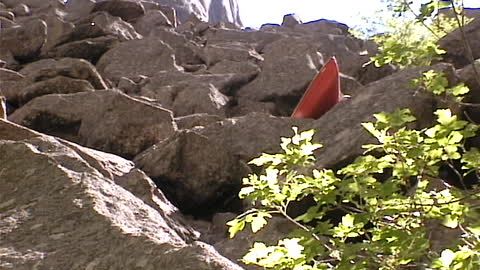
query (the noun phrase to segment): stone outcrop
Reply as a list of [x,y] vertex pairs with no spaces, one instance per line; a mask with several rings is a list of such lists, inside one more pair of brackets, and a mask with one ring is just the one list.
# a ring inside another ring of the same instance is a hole
[[30,61],[39,55],[42,47],[47,42],[47,26],[44,20],[37,19],[18,26],[5,29],[2,29],[2,34],[0,38],[0,49],[5,52],[10,52],[14,59],[21,61]]
[[45,133],[53,135],[73,141],[89,147],[116,154],[127,158],[131,158],[155,143],[164,139],[173,134],[176,128],[172,118],[171,112],[157,106],[149,104],[112,90],[99,91],[65,95],[51,94],[34,99],[11,115],[11,120],[17,123]]
[[99,1],[94,4],[91,11],[92,13],[97,12],[104,11],[108,13],[113,16],[119,17],[123,20],[127,22],[132,22],[146,14],[145,13],[145,9],[141,2],[130,1],[124,0],[108,0],[106,1]]
[[209,245],[195,240],[195,231],[183,223],[177,210],[153,185],[150,179],[144,174],[134,169],[132,163],[116,156],[87,149],[62,140],[32,132],[0,119],[0,156],[2,187],[0,194],[2,199],[0,233],[2,237],[0,259],[0,267],[6,269],[30,269],[39,267],[55,269],[78,269],[82,268],[101,269],[111,268],[116,269],[130,268],[161,269],[220,269],[242,269],[223,257]]
[[152,30],[152,29],[156,28],[160,28],[161,26],[165,26],[170,27],[174,25],[174,22],[171,22],[170,20],[162,11],[158,10],[148,10],[145,15],[140,17],[135,23],[134,26],[137,32],[144,36],[148,36]]
[[[257,169],[247,163],[264,152],[274,153],[280,150],[280,137],[292,136],[292,125],[302,130],[316,129],[315,140],[325,146],[316,152],[316,167],[339,168],[362,154],[361,145],[375,142],[360,124],[374,119],[372,114],[409,107],[419,120],[411,127],[422,128],[432,124],[434,109],[445,105],[444,101],[409,86],[411,80],[419,77],[423,71],[431,68],[445,72],[451,85],[462,81],[473,90],[465,102],[480,103],[479,85],[470,63],[464,57],[458,31],[444,37],[440,43],[448,52],[442,62],[424,69],[399,69],[393,66],[363,65],[379,50],[374,42],[356,39],[346,25],[326,19],[305,23],[293,15],[287,15],[281,25],[265,25],[259,30],[241,29],[237,1],[231,0],[69,0],[0,0],[0,206],[0,269],[163,269],[167,270],[200,269],[259,269],[237,261],[254,241],[275,242],[289,231],[289,222],[276,216],[266,230],[254,236],[244,231],[235,239],[228,239],[225,223],[247,207],[237,196],[244,176]],[[318,119],[294,119],[289,117],[314,76],[333,55],[339,61],[342,92],[351,96]],[[479,58],[478,20],[466,26],[474,57]],[[480,121],[478,107],[457,108],[476,122]],[[478,137],[468,142],[479,146]]]
[[8,98],[10,103],[17,105],[21,105],[25,104],[32,99],[39,96],[56,93],[61,94],[93,91],[96,89],[106,89],[107,85],[91,63],[85,60],[76,58],[62,58],[58,60],[52,59],[44,59],[30,63],[24,66],[18,73],[7,69],[0,70],[0,79],[2,83],[0,86],[0,93]]
[[[474,64],[476,68],[476,73],[472,64],[469,65],[461,69],[457,73],[461,81],[465,83],[470,89],[470,93],[465,101],[472,104],[480,104],[480,78],[475,74],[480,72],[480,59],[477,59]],[[470,119],[476,123],[480,122],[480,107],[476,106],[467,106],[464,108],[464,112],[468,117]],[[471,139],[470,143],[476,147],[480,147],[480,139],[479,137]]]
[[[463,40],[461,30],[457,29],[440,39],[439,46],[447,51],[444,56],[444,60],[454,64],[456,68],[461,68],[467,65],[471,62],[469,49],[466,48]],[[464,27],[462,27],[470,48],[474,60],[480,58],[480,51],[476,48],[480,48],[480,19],[476,18],[475,20]]]
[[[235,199],[235,192],[241,187],[237,177],[245,176],[249,171],[246,165],[233,155],[221,144],[193,131],[179,131],[177,134],[155,145],[135,158],[135,163],[138,168],[144,171],[155,181],[158,186],[163,187],[168,197],[177,202],[184,212],[192,215],[199,216],[205,215],[223,207],[228,208],[222,204],[229,199]],[[203,213],[198,209],[205,209]]]
[[120,43],[102,55],[97,64],[97,68],[102,75],[109,80],[115,83],[118,82],[121,77],[131,78],[140,75],[153,76],[157,71],[168,70],[172,70],[176,69],[174,53],[172,48],[161,40],[154,37],[150,37],[144,39],[131,41]]
[[[420,129],[434,124],[434,112],[437,107],[438,101],[429,93],[411,87],[410,82],[421,75],[426,69],[419,70],[407,69],[368,85],[358,90],[361,94],[355,95],[336,106],[322,117],[314,122],[312,126],[317,132],[314,138],[325,146],[316,153],[316,164],[320,167],[333,167],[351,162],[365,151],[360,146],[367,144],[376,143],[375,139],[362,127],[361,123],[375,121],[373,115],[384,111],[391,112],[403,108],[409,108],[418,120],[413,128]],[[454,69],[451,65],[442,64],[434,67],[436,71],[452,74],[450,80],[454,83],[456,79],[453,75]]]
[[150,0],[150,1],[175,8],[179,22],[184,22],[190,19],[192,15],[203,21],[209,22],[214,24],[219,23],[231,23],[239,27],[243,25],[240,18],[239,9],[237,1],[227,0],[195,0],[191,1],[177,0]]

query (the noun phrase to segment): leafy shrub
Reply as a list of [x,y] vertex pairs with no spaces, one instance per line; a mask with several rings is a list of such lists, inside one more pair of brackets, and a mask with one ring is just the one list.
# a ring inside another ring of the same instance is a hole
[[428,66],[432,61],[440,59],[440,55],[446,53],[437,46],[438,38],[426,29],[418,22],[396,19],[389,23],[389,28],[393,30],[387,33],[374,37],[374,41],[379,44],[379,53],[371,59],[377,67],[387,64],[394,64],[401,67],[412,66]]
[[[385,27],[387,29],[385,33],[373,37],[373,39],[379,46],[379,53],[370,60],[378,67],[387,64],[394,64],[401,67],[414,66],[428,66],[434,61],[441,59],[441,55],[447,52],[439,48],[438,41],[447,34],[459,27],[468,23],[473,20],[459,15],[461,17],[457,22],[457,18],[450,18],[439,13],[440,9],[452,6],[452,1],[433,0],[421,5],[417,14],[412,8],[413,1],[397,0],[387,0],[390,10],[394,12],[395,16],[386,20]],[[461,10],[456,10],[457,14],[461,14]],[[459,5],[454,3],[453,6]]]
[[[313,270],[322,269],[463,269],[480,269],[480,186],[474,186],[470,189],[460,190],[447,184],[440,173],[441,167],[446,164],[456,173],[460,182],[466,177],[472,176],[478,179],[480,174],[480,150],[476,148],[466,149],[465,144],[467,139],[476,136],[479,126],[460,119],[448,109],[436,110],[437,124],[429,128],[417,130],[406,128],[408,124],[416,119],[407,108],[390,113],[375,114],[376,122],[362,123],[363,127],[378,140],[378,144],[365,145],[366,152],[352,163],[337,171],[329,169],[313,169],[314,161],[313,151],[322,146],[312,142],[314,130],[299,133],[296,127],[292,138],[282,138],[281,147],[284,152],[276,154],[263,154],[249,163],[265,168],[262,174],[252,174],[243,180],[244,185],[239,196],[250,201],[254,207],[228,223],[231,237],[248,225],[254,233],[262,229],[273,215],[281,215],[299,228],[273,246],[257,242],[243,258],[243,262],[271,269]],[[454,28],[464,24],[466,20],[448,19],[441,16],[432,17],[438,9],[447,6],[458,7],[457,1],[434,0],[422,5],[417,15],[411,8],[411,1],[399,0],[385,0],[394,12],[401,15],[408,11],[414,12],[415,18],[398,23],[399,17],[390,27],[391,31],[374,38],[379,44],[379,54],[371,59],[378,66],[391,63],[401,66],[428,66],[445,52],[436,45],[439,39]],[[443,74],[428,70],[412,84],[463,105],[462,98],[470,90],[463,84],[450,88]],[[450,247],[440,250],[432,245],[431,232],[442,228],[459,231],[458,241],[447,241]],[[314,199],[315,204],[298,217],[289,216],[287,209],[294,202],[308,198]],[[461,171],[457,170],[453,163],[460,164]],[[332,220],[332,213],[340,217]]]
[[[447,109],[437,111],[437,125],[423,130],[406,129],[405,124],[416,120],[407,108],[390,114],[386,113],[377,114],[375,123],[363,123],[364,128],[378,139],[379,144],[364,146],[367,152],[353,163],[335,172],[329,169],[309,170],[314,162],[313,151],[322,146],[311,142],[314,133],[312,130],[300,133],[294,127],[294,137],[282,139],[283,153],[262,155],[250,162],[265,168],[264,173],[251,175],[244,179],[244,184],[239,197],[252,201],[254,208],[228,223],[232,237],[249,224],[253,232],[259,231],[273,214],[283,216],[299,227],[289,238],[281,240],[273,247],[257,242],[243,258],[243,262],[273,269],[397,269],[404,267],[431,267],[437,269],[477,269],[480,265],[480,215],[478,202],[480,189],[461,191],[447,185],[439,188],[432,184],[441,180],[438,175],[440,163],[459,160],[470,173],[479,173],[480,150],[473,148],[466,152],[462,150],[465,139],[472,137],[479,128],[475,125],[458,119]],[[453,247],[439,252],[431,249],[428,226],[433,220],[438,220],[446,227],[463,231],[459,243],[454,243]],[[301,200],[310,195],[316,202],[305,213],[295,218],[289,216],[286,211],[290,203]],[[340,222],[334,225],[329,218],[329,213],[339,210],[343,213]]]

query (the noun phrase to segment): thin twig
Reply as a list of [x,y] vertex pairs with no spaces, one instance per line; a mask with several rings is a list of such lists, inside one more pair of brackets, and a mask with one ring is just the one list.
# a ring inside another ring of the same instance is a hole
[[477,80],[478,85],[480,85],[480,74],[476,67],[475,62],[475,60],[473,56],[473,52],[469,43],[466,37],[466,35],[462,24],[457,13],[454,1],[452,0],[451,3],[452,10],[455,18],[459,26],[459,30],[460,30],[463,42],[464,48],[466,51],[467,57],[471,63],[475,76],[476,82]]
[[476,125],[480,124],[480,123],[478,123],[471,118],[467,110],[463,110],[465,111],[463,112],[465,116],[468,121],[474,124],[478,124]]
[[457,177],[458,177],[463,188],[466,190],[467,188],[464,181],[462,174],[449,162],[447,162],[447,166],[449,166],[452,171],[453,169],[453,171]]
[[[434,30],[429,27],[424,21],[420,21],[424,27],[425,27],[438,39],[440,39],[440,37],[436,34]],[[415,18],[419,18],[420,16],[416,14],[416,13],[411,7],[409,3],[405,0],[404,0],[404,4],[407,6],[410,11],[415,17]]]
[[465,106],[472,107],[480,107],[480,104],[476,103],[471,103],[459,102],[458,104]]
[[[291,222],[303,230],[311,234],[314,239],[320,242],[322,242],[321,238],[310,229],[302,224],[298,222],[289,216],[286,212],[281,209],[277,209],[281,214]],[[326,244],[324,244],[322,245],[330,251],[333,249]]]

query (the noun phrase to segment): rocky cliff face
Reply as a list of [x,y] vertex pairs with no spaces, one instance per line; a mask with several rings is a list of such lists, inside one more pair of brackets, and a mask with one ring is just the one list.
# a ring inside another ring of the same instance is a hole
[[[55,0],[0,0],[0,95],[7,99],[2,105],[0,125],[0,269],[242,269],[237,260],[254,240],[274,242],[288,231],[290,225],[281,219],[275,219],[263,233],[254,236],[244,233],[232,240],[227,238],[225,223],[244,207],[237,197],[242,177],[252,171],[246,163],[261,153],[278,150],[280,137],[291,135],[291,126],[318,130],[315,140],[325,145],[317,154],[317,166],[336,167],[362,154],[361,144],[372,143],[372,139],[359,124],[373,119],[371,114],[408,107],[417,115],[419,128],[431,124],[433,112],[440,102],[430,95],[408,87],[410,80],[419,76],[423,69],[397,70],[391,67],[362,66],[376,50],[375,44],[351,37],[346,26],[324,20],[303,24],[289,15],[281,26],[268,25],[257,31],[239,29],[238,11],[235,1],[157,1],[112,0],[97,2],[90,0],[73,0],[65,3]],[[313,77],[330,56],[336,56],[340,65],[343,92],[352,96],[319,119],[293,119],[288,117]],[[478,93],[480,88],[458,48],[459,34],[455,33],[442,40],[442,46],[449,51],[444,62],[431,67],[446,72],[452,84],[463,80]],[[477,59],[480,54],[480,29],[476,20],[467,29]],[[197,18],[187,16],[191,12],[198,14]]]
[[[237,0],[126,0],[121,2],[141,2],[144,8],[149,9],[164,9],[163,11],[174,8],[177,21],[179,22],[184,22],[193,18],[214,24],[225,23],[238,27],[242,26]],[[93,6],[95,2],[101,2],[104,0],[66,0],[65,2],[67,6],[72,6],[79,10],[86,10]],[[133,14],[139,10],[133,12],[134,4],[130,4],[131,9],[126,13]],[[78,13],[75,15],[82,15]],[[171,13],[167,11],[166,13]]]
[[149,0],[160,4],[175,8],[180,21],[187,21],[192,13],[193,14],[203,21],[207,21],[213,24],[222,23],[231,23],[238,26],[243,26],[240,18],[237,0]]

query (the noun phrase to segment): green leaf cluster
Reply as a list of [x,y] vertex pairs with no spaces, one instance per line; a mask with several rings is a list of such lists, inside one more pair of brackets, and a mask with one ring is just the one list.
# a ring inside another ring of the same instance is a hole
[[[299,132],[295,127],[293,137],[281,139],[282,152],[277,154],[263,154],[249,163],[263,168],[262,173],[250,175],[242,181],[244,185],[239,196],[252,202],[252,208],[228,223],[231,238],[249,224],[253,233],[262,229],[274,215],[283,216],[298,228],[291,235],[272,246],[257,242],[243,258],[243,263],[260,265],[266,269],[316,270],[321,269],[449,269],[480,269],[480,187],[476,186],[469,190],[460,190],[447,184],[441,177],[440,170],[445,163],[452,168],[460,179],[469,176],[480,177],[480,150],[476,148],[466,149],[464,141],[477,135],[479,126],[460,119],[448,109],[436,110],[437,121],[434,126],[420,130],[410,129],[407,125],[417,120],[408,109],[401,109],[391,113],[384,112],[374,115],[376,121],[361,124],[377,140],[377,144],[364,145],[365,153],[350,164],[338,170],[314,169],[315,159],[313,153],[322,146],[312,142],[314,130]],[[390,31],[373,38],[379,45],[379,53],[371,59],[376,65],[394,64],[401,67],[414,66],[428,66],[445,52],[438,47],[437,43],[440,38],[469,20],[453,20],[437,14],[439,9],[448,6],[459,6],[457,1],[433,0],[423,3],[416,14],[411,8],[412,1],[400,0],[384,0],[396,14],[388,23]],[[451,88],[444,74],[429,70],[413,82],[414,86],[440,96],[451,98],[460,103],[469,90],[463,83]],[[433,247],[431,235],[434,230],[456,230],[460,235],[457,241],[450,241],[451,246],[441,249]],[[301,215],[293,217],[288,214],[289,205],[308,197],[315,203]],[[404,17],[408,12],[414,13],[414,20]],[[462,171],[457,171],[453,163],[460,164]],[[462,10],[455,10],[458,16]],[[431,224],[441,224],[436,227]]]
[[433,70],[429,70],[424,72],[421,77],[412,81],[412,87],[417,87],[421,89],[432,93],[435,95],[444,97],[446,99],[452,99],[454,102],[461,103],[465,96],[467,94],[471,91],[466,85],[462,83],[457,85],[453,87],[449,87],[449,83],[444,73],[442,72],[437,72]]
[[403,19],[404,18],[394,18],[389,21],[387,25],[391,31],[374,37],[373,40],[379,44],[379,51],[376,56],[372,57],[371,60],[378,67],[388,64],[393,64],[401,67],[412,66],[426,66],[430,65],[432,61],[441,59],[441,55],[446,52],[437,46],[438,38],[423,27],[421,23]]
[[[436,0],[432,0],[420,5],[420,10],[417,12],[413,11],[412,6],[413,2],[404,0],[387,0],[390,9],[396,16],[385,20],[385,28],[388,29],[385,33],[374,36],[373,39],[379,46],[379,51],[376,56],[371,57],[371,61],[378,67],[388,64],[393,64],[402,68],[409,66],[429,66],[433,61],[441,59],[441,55],[447,53],[438,46],[439,39],[459,27],[458,22],[455,18],[450,18],[439,13],[441,8],[451,7],[452,1]],[[462,27],[473,19],[460,15]],[[457,14],[462,14],[461,10],[456,10]],[[453,6],[460,6],[458,3]],[[413,19],[409,15],[413,14]]]
[[[257,243],[243,259],[244,263],[255,264],[271,269],[398,269],[412,267],[439,269],[474,269],[480,262],[480,257],[478,253],[480,220],[472,217],[478,214],[479,189],[468,191],[461,191],[444,184],[439,188],[432,184],[442,180],[439,176],[439,168],[442,163],[457,160],[472,173],[479,173],[480,150],[474,149],[463,152],[465,139],[475,136],[478,126],[459,119],[447,109],[437,111],[437,125],[421,130],[408,129],[406,125],[416,119],[407,108],[390,113],[375,114],[376,122],[364,123],[365,129],[375,137],[379,144],[365,145],[366,153],[340,170],[312,169],[314,160],[313,151],[321,146],[312,142],[313,131],[299,133],[295,127],[293,138],[282,138],[283,154],[264,154],[250,163],[264,167],[263,174],[253,174],[244,179],[244,187],[240,193],[241,198],[249,199],[255,207],[229,222],[231,238],[249,223],[254,232],[260,230],[273,215],[282,215],[298,227],[290,237],[273,246]],[[438,220],[444,227],[463,231],[462,240],[440,253],[431,248],[428,225],[433,220]],[[287,209],[290,203],[301,200],[307,196],[314,199],[315,204],[299,217],[289,217]],[[332,212],[340,212],[341,222],[335,223],[329,218]],[[476,201],[477,205],[470,203]]]

